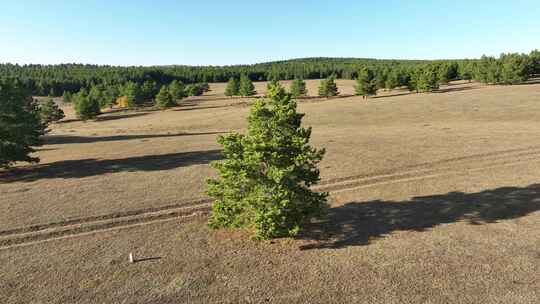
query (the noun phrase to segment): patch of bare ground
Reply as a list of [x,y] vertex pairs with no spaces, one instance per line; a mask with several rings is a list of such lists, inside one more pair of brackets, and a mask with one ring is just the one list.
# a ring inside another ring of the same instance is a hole
[[[205,224],[209,201],[204,196],[204,180],[214,174],[207,163],[220,158],[216,137],[231,131],[243,131],[252,98],[231,98],[223,96],[224,84],[212,84],[208,95],[186,99],[181,106],[167,110],[109,111],[96,121],[82,122],[75,119],[71,107],[64,107],[68,117],[56,126],[37,153],[43,161],[38,165],[24,165],[0,176],[0,199],[4,213],[0,214],[0,297],[7,303],[92,303],[99,302],[150,303],[267,302],[278,303],[538,303],[539,290],[540,154],[540,85],[506,86],[486,86],[458,81],[433,94],[412,94],[399,90],[383,92],[376,98],[349,97],[324,99],[309,96],[298,103],[307,124],[313,126],[313,144],[328,149],[321,166],[322,182],[314,190],[331,192],[331,206],[327,220],[311,222],[297,238],[263,242],[251,241],[246,232],[209,231]],[[346,95],[353,94],[353,81],[338,80],[339,90]],[[306,81],[310,95],[316,92],[318,81]],[[138,263],[128,264],[127,253],[134,252]],[[263,95],[267,83],[255,83],[257,90]]]

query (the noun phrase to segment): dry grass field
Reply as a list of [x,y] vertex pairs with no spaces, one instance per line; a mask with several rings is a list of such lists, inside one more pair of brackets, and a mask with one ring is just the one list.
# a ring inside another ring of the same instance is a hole
[[[231,131],[245,131],[250,99],[224,97],[224,84],[212,84],[209,94],[184,100],[183,105],[163,111],[150,110],[126,111],[115,109],[91,122],[76,121],[71,108],[65,105],[66,119],[53,126],[44,146],[39,148],[40,165],[20,165],[14,172],[0,174],[0,297],[3,303],[459,303],[540,303],[540,84],[508,86],[485,86],[475,83],[455,82],[431,94],[411,94],[397,89],[366,100],[352,95],[354,81],[338,80],[341,98],[322,99],[311,96],[299,101],[299,110],[306,114],[303,124],[313,126],[312,144],[328,151],[321,165],[322,183],[316,189],[330,192],[331,207],[327,221],[311,223],[297,238],[262,242],[253,241],[242,231],[210,231],[206,225],[209,201],[204,196],[204,180],[214,174],[208,163],[221,157],[215,137]],[[306,81],[310,95],[316,95],[318,81]],[[129,251],[141,260],[133,264],[127,263]],[[255,83],[257,90],[263,94],[267,83]]]

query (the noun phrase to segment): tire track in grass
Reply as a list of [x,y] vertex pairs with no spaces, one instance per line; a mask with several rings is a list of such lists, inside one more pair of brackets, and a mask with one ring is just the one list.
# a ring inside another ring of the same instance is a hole
[[[79,236],[166,221],[178,219],[183,220],[193,218],[198,215],[206,215],[210,213],[212,198],[198,198],[179,202],[170,205],[133,210],[87,217],[74,218],[69,220],[9,229],[0,231],[0,249],[5,249],[38,243],[50,240]],[[395,183],[481,171],[494,168],[517,165],[523,163],[540,161],[540,147],[530,147],[528,148],[514,149],[453,158],[404,167],[371,174],[349,176],[323,180],[317,186],[313,187],[313,191],[334,193],[389,183]]]

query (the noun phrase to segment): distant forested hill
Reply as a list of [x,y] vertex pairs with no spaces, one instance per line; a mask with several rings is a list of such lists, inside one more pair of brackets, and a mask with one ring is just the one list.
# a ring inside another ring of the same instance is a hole
[[503,54],[500,58],[486,57],[474,60],[439,60],[435,61],[419,60],[387,60],[363,58],[305,58],[246,65],[222,66],[177,66],[129,67],[74,64],[46,65],[28,65],[0,64],[0,78],[15,78],[22,82],[33,95],[42,95],[59,96],[66,92],[76,92],[83,88],[88,90],[94,86],[121,86],[128,82],[142,83],[150,81],[160,86],[178,80],[184,83],[225,82],[232,77],[237,78],[246,74],[251,80],[260,81],[273,79],[284,80],[297,78],[310,79],[325,78],[333,74],[338,78],[355,79],[360,69],[367,67],[374,70],[379,86],[383,85],[388,77],[409,77],[416,68],[430,65],[447,74],[449,80],[458,78],[467,79],[471,78],[486,82],[494,83],[503,82],[503,74],[510,69],[508,65],[526,65],[526,71],[518,71],[518,73],[538,73],[539,51],[533,51],[530,55],[520,54]]

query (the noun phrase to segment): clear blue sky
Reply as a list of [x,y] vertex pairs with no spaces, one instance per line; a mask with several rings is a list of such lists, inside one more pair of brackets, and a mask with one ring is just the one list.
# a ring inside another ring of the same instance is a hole
[[73,62],[120,65],[164,65],[168,64],[217,65],[261,62],[275,60],[315,56],[425,59],[478,57],[483,54],[497,55],[503,52],[527,52],[540,47],[540,0],[506,0],[402,1],[288,0],[260,1],[176,0],[133,1],[121,0],[55,0],[1,0],[0,15],[0,62],[25,63],[60,63]]

